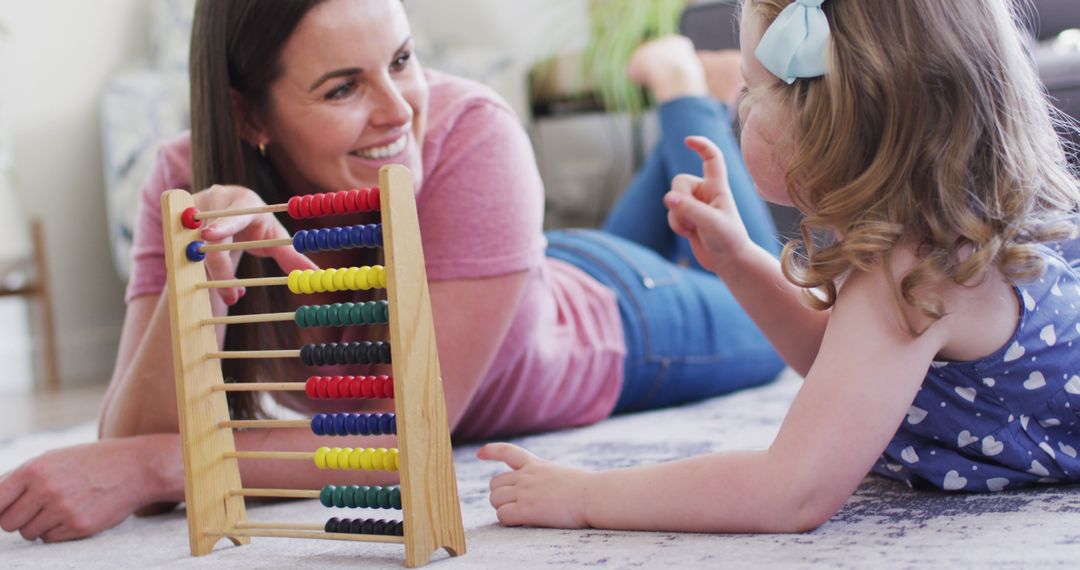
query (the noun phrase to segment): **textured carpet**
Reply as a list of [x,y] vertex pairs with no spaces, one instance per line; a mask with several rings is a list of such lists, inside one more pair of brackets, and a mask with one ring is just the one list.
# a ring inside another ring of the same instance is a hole
[[[487,501],[487,479],[500,468],[474,459],[475,445],[458,449],[455,456],[468,544],[467,556],[452,559],[437,553],[435,568],[627,567],[784,568],[1080,568],[1080,488],[1049,487],[988,495],[958,495],[911,491],[904,485],[869,476],[839,513],[817,531],[799,535],[711,535],[500,528]],[[195,559],[188,555],[186,523],[182,511],[162,516],[130,520],[92,539],[51,545],[25,543],[18,535],[0,534],[0,568],[115,568],[119,567],[258,568],[334,567],[401,568],[404,560],[402,546],[330,541],[257,538],[249,545],[237,549],[224,540],[212,555]],[[615,418],[587,428],[524,438],[517,441],[539,454],[597,468],[663,461],[711,451],[767,447],[800,383],[788,373],[773,385],[681,408]],[[45,449],[92,439],[94,428],[87,424],[66,430],[39,434],[0,443],[0,472]],[[321,522],[327,513],[315,500],[249,507],[249,519]]]

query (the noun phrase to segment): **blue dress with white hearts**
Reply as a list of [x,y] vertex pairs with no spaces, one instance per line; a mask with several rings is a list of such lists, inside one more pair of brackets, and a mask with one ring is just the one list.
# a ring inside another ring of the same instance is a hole
[[1043,277],[1014,287],[1022,305],[1019,324],[1011,340],[997,352],[977,361],[933,363],[900,428],[873,469],[876,473],[906,482],[913,487],[934,487],[951,491],[996,491],[1033,484],[1080,481],[1080,273],[1080,241],[1071,241],[1046,249],[1046,271]]

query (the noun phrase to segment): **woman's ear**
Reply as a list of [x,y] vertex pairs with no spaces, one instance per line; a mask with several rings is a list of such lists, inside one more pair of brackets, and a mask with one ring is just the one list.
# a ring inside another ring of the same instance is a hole
[[246,98],[234,89],[230,89],[230,97],[232,102],[234,119],[236,123],[235,127],[240,138],[253,147],[257,148],[270,142],[264,123],[256,109]]

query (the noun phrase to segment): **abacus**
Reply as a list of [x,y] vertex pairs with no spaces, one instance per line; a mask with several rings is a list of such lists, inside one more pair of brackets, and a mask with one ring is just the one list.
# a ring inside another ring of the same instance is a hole
[[[252,208],[198,212],[188,191],[170,190],[161,197],[176,385],[185,474],[185,498],[192,556],[207,555],[223,537],[240,546],[262,536],[403,543],[407,568],[426,564],[436,549],[444,548],[453,556],[465,554],[465,543],[417,216],[410,172],[398,164],[381,168],[378,187],[292,197],[288,203]],[[287,276],[209,281],[201,261],[208,252],[283,246],[309,252],[358,247],[383,247],[386,266],[294,271]],[[296,350],[220,351],[213,326],[290,320],[301,327],[389,324],[389,342],[373,341],[308,345]],[[318,414],[308,420],[231,420],[225,394],[236,391],[304,391],[310,398],[393,398],[394,414]],[[313,461],[318,468],[399,471],[399,486],[326,486],[320,490],[246,489],[241,486],[238,461],[263,459]],[[297,219],[378,211],[381,223],[297,232],[291,239],[209,244],[198,241],[201,221],[226,216],[282,211]],[[386,288],[387,300],[300,307],[294,312],[213,317],[208,291],[213,287],[287,286],[293,294]],[[311,376],[304,382],[224,382],[220,363],[223,358],[300,358],[306,365],[390,363],[392,376]],[[313,452],[236,451],[233,429],[267,429],[308,426],[319,436],[396,434],[398,449],[321,447]],[[400,508],[402,520],[330,518],[324,525],[246,521],[245,497],[319,498],[325,507]]]

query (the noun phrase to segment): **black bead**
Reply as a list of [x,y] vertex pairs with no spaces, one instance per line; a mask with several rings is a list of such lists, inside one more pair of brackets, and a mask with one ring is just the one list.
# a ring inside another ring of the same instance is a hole
[[380,519],[375,521],[373,525],[373,534],[380,535],[385,535],[389,534],[387,531],[387,521]]
[[390,343],[386,342],[381,342],[379,349],[380,362],[386,364],[392,364],[391,352],[391,348]]
[[357,363],[366,365],[372,363],[369,357],[369,349],[371,345],[371,341],[361,341],[357,343]]
[[334,517],[329,519],[325,524],[324,531],[328,533],[334,533],[338,532],[339,524],[340,522],[338,518]]
[[314,366],[313,355],[313,345],[308,344],[303,346],[300,351],[300,357],[303,363],[308,366]]
[[356,364],[360,361],[357,355],[357,347],[356,343],[348,343],[345,350],[345,362],[349,364]]
[[351,522],[350,527],[348,532],[352,534],[362,534],[363,528],[363,520],[358,518],[359,519],[353,519],[349,522]]
[[347,346],[345,343],[333,343],[333,364],[344,364],[347,362],[345,353]]
[[362,523],[361,530],[361,534],[369,534],[367,535],[373,534],[374,525],[374,521],[370,519],[364,519]]

